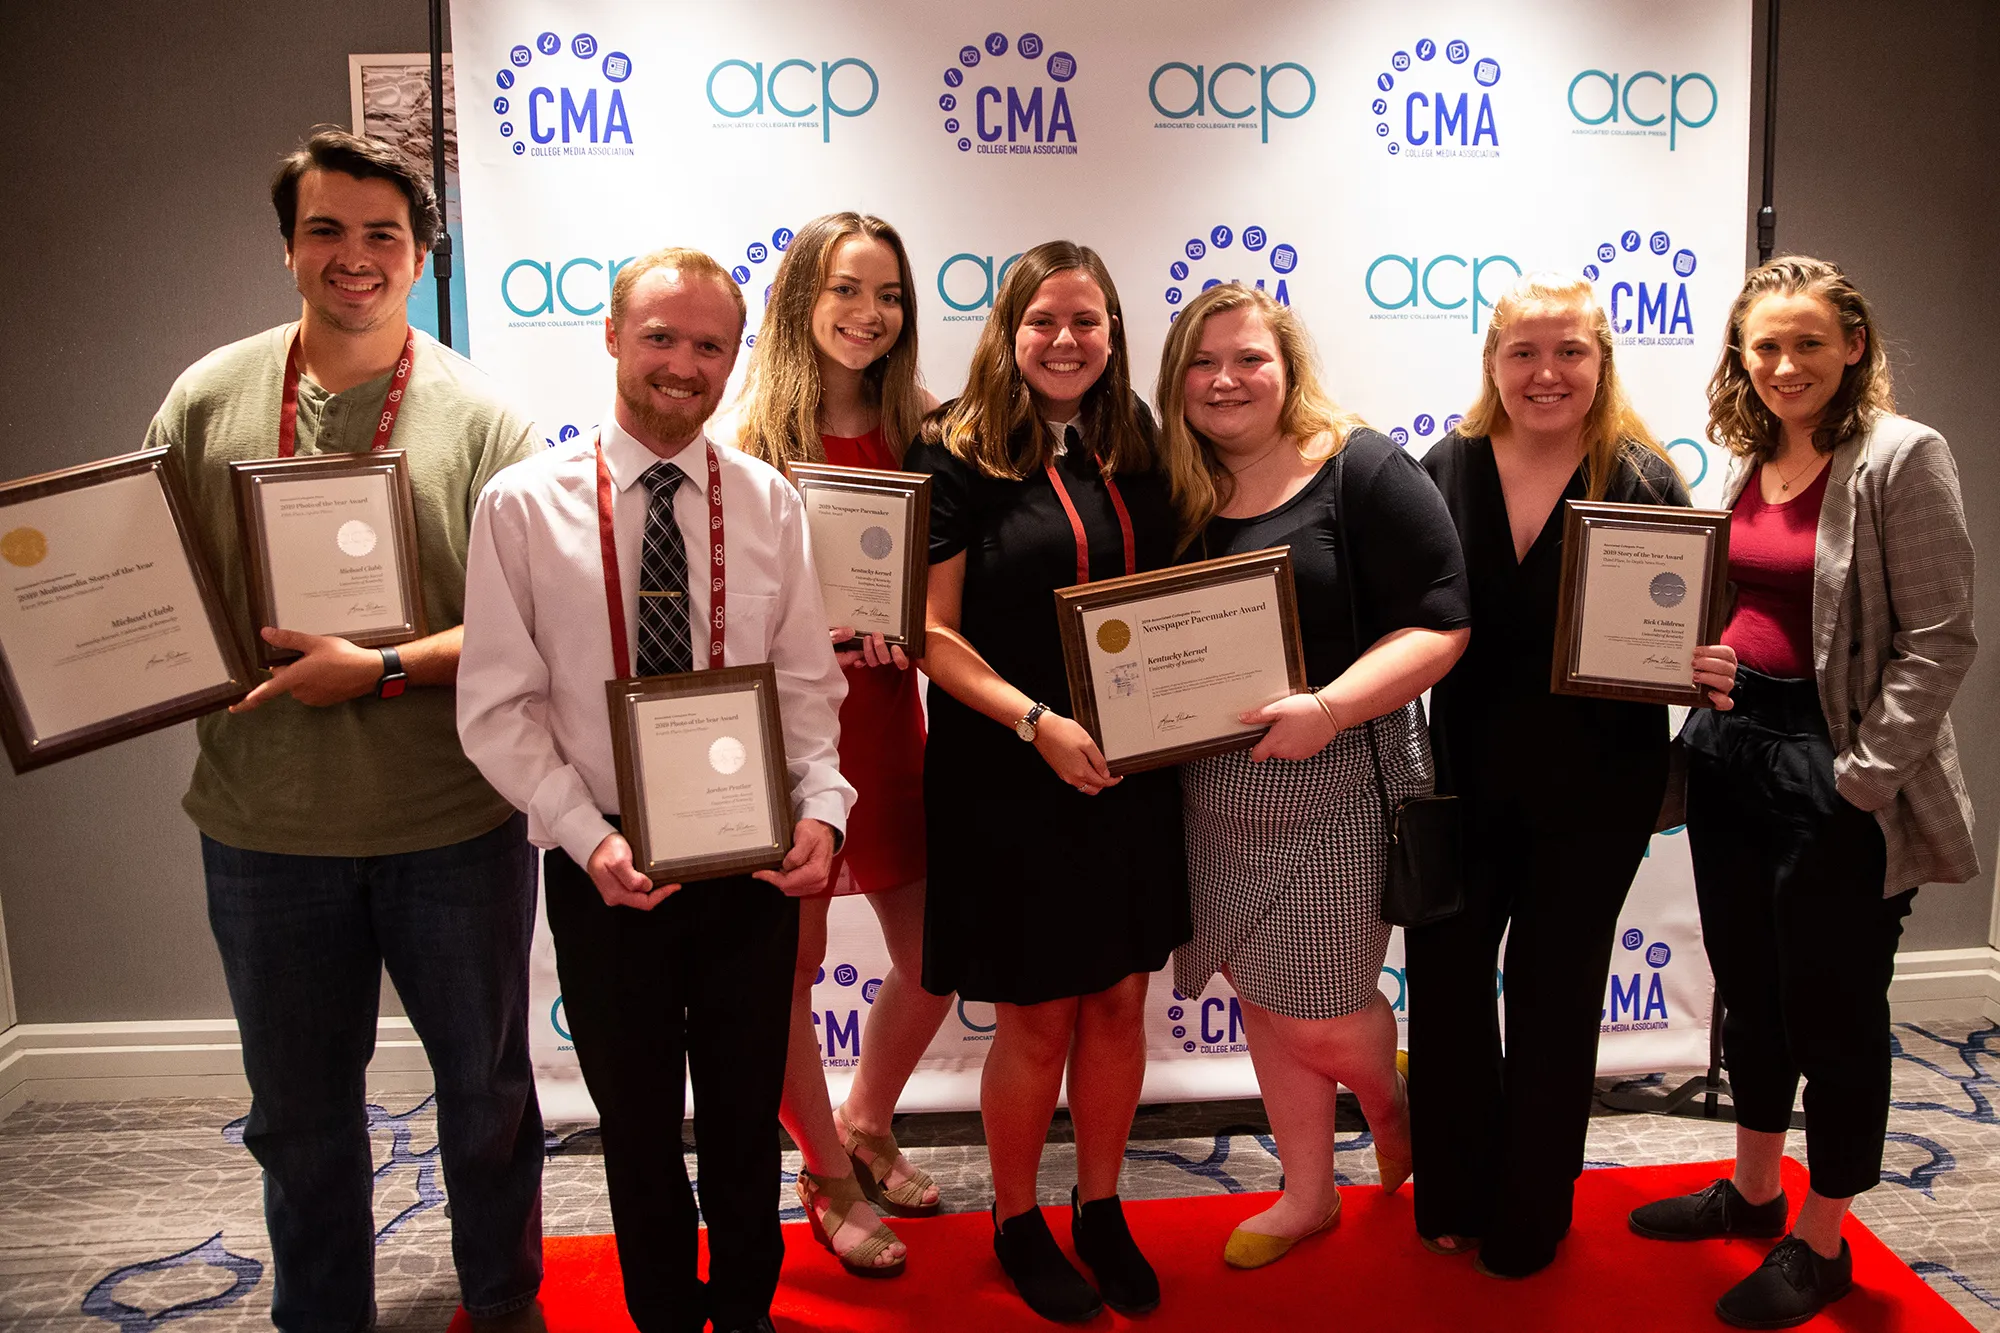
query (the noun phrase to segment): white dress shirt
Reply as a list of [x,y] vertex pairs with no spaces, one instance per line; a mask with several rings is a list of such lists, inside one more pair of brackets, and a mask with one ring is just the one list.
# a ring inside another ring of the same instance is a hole
[[[620,809],[604,681],[615,677],[600,544],[593,440],[582,436],[499,472],[477,500],[469,544],[462,653],[457,678],[457,724],[464,749],[494,788],[529,816],[529,838],[540,847],[560,846],[581,866],[612,829],[604,816]],[[819,819],[842,833],[856,793],[838,771],[839,708],[848,688],[834,657],[800,497],[776,470],[731,448],[717,447],[724,509],[727,615],[724,666],[774,664],[795,816]],[[650,494],[639,478],[659,458],[620,427],[607,410],[601,435],[613,490],[613,523],[628,640],[636,645],[642,536]],[[669,460],[692,479],[674,495],[674,514],[696,569],[709,545],[704,435]],[[708,580],[691,579],[688,591],[696,661],[707,658]]]

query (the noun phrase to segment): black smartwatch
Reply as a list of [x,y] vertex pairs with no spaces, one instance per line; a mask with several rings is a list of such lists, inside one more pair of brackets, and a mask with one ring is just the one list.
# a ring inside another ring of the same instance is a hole
[[407,689],[408,679],[403,669],[398,651],[391,647],[379,648],[383,664],[383,671],[376,688],[378,698],[391,699],[400,696]]

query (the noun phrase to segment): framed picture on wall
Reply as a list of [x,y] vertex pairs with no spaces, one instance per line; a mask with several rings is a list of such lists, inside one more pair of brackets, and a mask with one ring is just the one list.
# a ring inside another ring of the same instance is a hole
[[[356,134],[388,143],[398,149],[427,181],[433,174],[430,56],[421,53],[349,54],[351,130]],[[463,251],[462,208],[460,200],[457,128],[452,53],[443,55],[446,180],[441,205],[455,254]],[[425,275],[411,290],[407,307],[411,323],[436,337],[437,291],[431,269],[427,264]],[[455,350],[470,355],[464,281],[455,278],[451,292],[453,343]]]

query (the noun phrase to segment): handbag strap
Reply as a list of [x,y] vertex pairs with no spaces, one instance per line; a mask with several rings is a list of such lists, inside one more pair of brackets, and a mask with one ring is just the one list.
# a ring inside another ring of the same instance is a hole
[[[1344,449],[1334,457],[1334,511],[1337,547],[1341,575],[1347,587],[1352,635],[1358,657],[1363,650],[1356,583],[1356,571],[1351,559],[1344,508]],[[1374,780],[1381,806],[1385,837],[1393,844],[1397,836],[1392,808],[1387,791],[1374,726],[1374,717],[1362,723],[1369,750]]]

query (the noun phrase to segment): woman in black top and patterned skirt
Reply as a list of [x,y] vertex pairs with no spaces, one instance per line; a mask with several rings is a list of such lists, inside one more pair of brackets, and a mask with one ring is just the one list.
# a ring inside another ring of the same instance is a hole
[[1410,1171],[1407,1102],[1396,1066],[1396,1021],[1377,983],[1391,930],[1380,911],[1385,857],[1384,788],[1391,802],[1431,790],[1430,749],[1418,697],[1465,651],[1470,617],[1463,562],[1448,513],[1416,461],[1335,405],[1320,387],[1307,334],[1295,313],[1256,290],[1232,284],[1211,288],[1182,311],[1165,344],[1158,390],[1165,454],[1188,511],[1206,524],[1187,556],[1217,556],[1282,546],[1290,548],[1308,675],[1318,692],[1290,696],[1243,718],[1272,727],[1254,748],[1195,761],[1182,770],[1194,934],[1174,957],[1177,989],[1195,998],[1223,971],[1239,997],[1262,1096],[1285,1168],[1283,1196],[1230,1235],[1223,1258],[1235,1268],[1262,1267],[1338,1218],[1333,1113],[1339,1084],[1354,1090],[1375,1133],[1382,1186],[1394,1190]]
[[933,477],[926,673],[932,679],[925,784],[929,854],[924,973],[926,989],[996,1003],[997,1029],[983,1069],[981,1101],[995,1186],[995,1252],[1027,1303],[1046,1318],[1078,1321],[1099,1311],[1099,1295],[1062,1254],[1035,1203],[1038,1166],[1066,1066],[1079,1176],[1072,1198],[1075,1249],[1096,1274],[1103,1302],[1128,1313],[1156,1306],[1158,1280],[1126,1230],[1116,1191],[1145,1067],[1143,1009],[1148,977],[1189,934],[1177,774],[1170,770],[1113,778],[1086,730],[1073,719],[1052,594],[1055,588],[1169,565],[1182,527],[1156,464],[1153,425],[1133,393],[1117,294],[1097,253],[1064,241],[1032,248],[1009,270],[975,354],[964,395],[932,415],[904,465]]
[[[1422,460],[1449,505],[1470,570],[1475,633],[1469,651],[1431,695],[1440,790],[1461,797],[1465,814],[1466,908],[1458,917],[1406,933],[1417,1227],[1429,1248],[1447,1254],[1479,1247],[1482,1272],[1521,1278],[1550,1264],[1570,1224],[1573,1186],[1582,1166],[1604,992],[1618,916],[1656,823],[1668,774],[1666,707],[1550,692],[1566,499],[1687,506],[1684,481],[1631,407],[1616,374],[1609,321],[1585,280],[1530,274],[1496,303],[1482,356],[1482,393],[1463,421]],[[1726,709],[1736,661],[1726,647],[1697,648],[1692,675]],[[1494,961],[1505,932],[1506,1054],[1496,1011]]]

